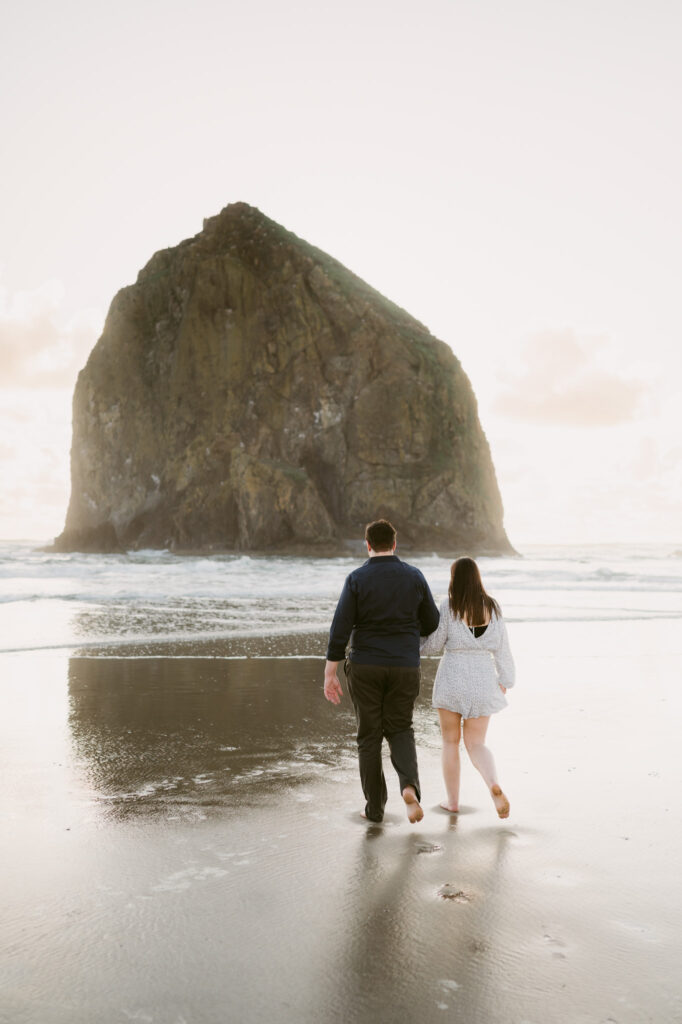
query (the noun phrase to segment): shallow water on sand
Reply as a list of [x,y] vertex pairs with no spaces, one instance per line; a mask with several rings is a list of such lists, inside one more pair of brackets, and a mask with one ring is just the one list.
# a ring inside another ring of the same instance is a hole
[[311,639],[280,640],[285,657],[217,656],[116,658],[7,655],[0,660],[0,813],[7,824],[0,838],[3,919],[0,1018],[13,1024],[138,1021],[202,1024],[233,1022],[429,1022],[452,1020],[489,1024],[682,1022],[677,943],[681,888],[677,863],[681,834],[677,745],[682,644],[667,622],[516,624],[512,632],[520,680],[506,711],[493,720],[489,738],[513,809],[507,822],[498,821],[480,778],[465,764],[461,815],[442,813],[438,729],[429,701],[436,660],[427,661],[416,719],[425,814],[422,824],[409,827],[388,762],[390,799],[382,826],[363,824],[349,699],[335,709],[321,698],[321,659],[304,656]]
[[[77,648],[121,657],[135,650],[153,657],[161,646],[204,644],[204,653],[229,654],[233,640],[252,646],[294,634],[326,634],[345,578],[365,557],[359,543],[356,556],[332,559],[235,555],[188,557],[161,551],[144,551],[121,555],[51,554],[32,544],[0,541],[0,652],[42,652]],[[524,551],[524,558],[480,558],[486,588],[499,599],[508,623],[661,619],[679,623],[682,618],[682,580],[680,551],[669,544],[645,546],[537,547]],[[451,559],[432,555],[410,557],[423,570],[437,600],[447,593]]]

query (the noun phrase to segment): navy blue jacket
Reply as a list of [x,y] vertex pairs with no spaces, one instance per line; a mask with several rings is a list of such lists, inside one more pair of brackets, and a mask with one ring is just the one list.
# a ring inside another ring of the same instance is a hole
[[419,569],[401,561],[396,555],[382,555],[371,558],[347,576],[335,613],[330,632],[327,659],[334,662],[343,661],[349,639],[351,646],[349,657],[356,664],[419,667],[419,638],[434,632],[439,623],[439,613],[427,582]]

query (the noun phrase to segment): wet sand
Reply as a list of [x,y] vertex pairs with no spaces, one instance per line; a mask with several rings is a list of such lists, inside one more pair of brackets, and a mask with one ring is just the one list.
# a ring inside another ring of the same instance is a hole
[[350,704],[333,709],[321,696],[322,661],[309,656],[320,638],[294,637],[248,649],[164,648],[126,656],[6,656],[0,660],[0,810],[5,825],[0,836],[2,920],[0,1019],[16,1024],[139,1021],[184,1024],[235,1022],[425,1022],[454,1020],[476,1024],[631,1024],[682,1021],[682,986],[678,977],[680,806],[679,740],[681,646],[677,624],[662,622],[517,624],[512,631],[520,682],[488,734],[512,808],[509,820],[500,822],[480,778],[465,762],[462,814],[442,812],[438,727],[429,699],[436,661],[427,661],[416,723],[426,818],[410,827],[388,762],[389,812],[381,826],[362,823]]

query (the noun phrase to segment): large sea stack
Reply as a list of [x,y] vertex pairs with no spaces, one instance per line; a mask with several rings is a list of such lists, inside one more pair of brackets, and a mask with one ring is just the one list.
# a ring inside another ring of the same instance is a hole
[[471,385],[451,349],[410,316],[339,264],[246,204],[234,203],[206,222],[201,233],[153,256],[132,286],[121,289],[112,302],[103,333],[78,378],[73,402],[72,493],[64,531],[55,543],[59,550],[103,551],[146,547],[205,552],[219,550],[341,552],[349,539],[360,540],[366,522],[385,515],[397,526],[401,547],[448,553],[505,553],[511,551],[502,523],[502,506],[487,441],[480,425]]

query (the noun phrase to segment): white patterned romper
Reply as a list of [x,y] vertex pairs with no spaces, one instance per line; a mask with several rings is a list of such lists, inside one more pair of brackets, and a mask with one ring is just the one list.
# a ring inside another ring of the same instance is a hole
[[452,614],[447,597],[440,604],[440,622],[435,632],[420,641],[421,655],[438,654],[444,647],[444,653],[438,668],[434,685],[432,706],[460,713],[464,719],[490,715],[507,707],[507,701],[500,688],[500,684],[510,689],[515,683],[515,669],[504,620],[493,612],[491,620],[484,633],[477,638],[463,621]]

